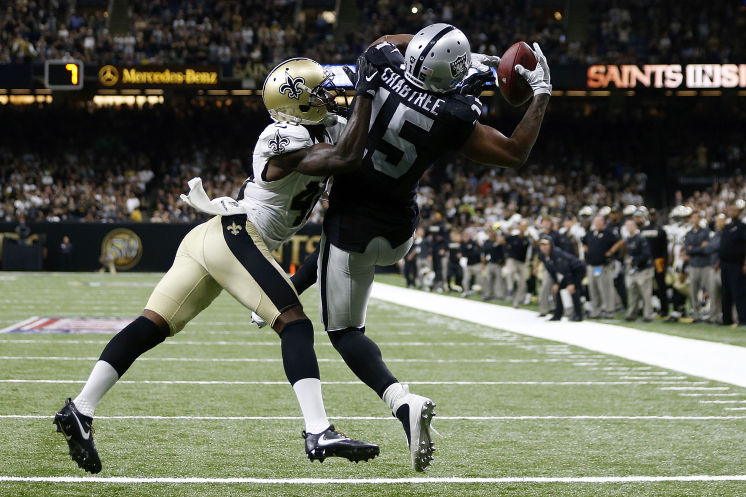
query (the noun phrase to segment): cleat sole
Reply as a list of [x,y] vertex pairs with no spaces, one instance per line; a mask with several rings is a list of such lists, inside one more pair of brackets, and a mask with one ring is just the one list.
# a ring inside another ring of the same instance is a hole
[[431,440],[430,433],[430,424],[432,419],[435,415],[435,410],[436,404],[429,400],[423,403],[420,414],[420,430],[421,438],[419,442],[419,449],[414,459],[414,469],[419,472],[425,471],[431,465],[433,458],[432,454],[435,450],[434,444]]
[[360,461],[367,461],[373,459],[380,454],[380,448],[376,446],[371,446],[369,447],[359,447],[355,448],[345,447],[327,447],[323,452],[317,451],[313,453],[306,454],[311,461],[317,460],[321,461],[328,457],[340,457],[356,463]]

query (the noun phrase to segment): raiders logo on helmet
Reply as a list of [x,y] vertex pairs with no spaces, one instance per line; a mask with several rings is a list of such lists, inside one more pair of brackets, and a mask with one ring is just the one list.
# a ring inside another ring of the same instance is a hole
[[457,58],[457,59],[450,63],[451,75],[455,78],[460,78],[464,75],[468,68],[467,59],[467,54],[463,54]]

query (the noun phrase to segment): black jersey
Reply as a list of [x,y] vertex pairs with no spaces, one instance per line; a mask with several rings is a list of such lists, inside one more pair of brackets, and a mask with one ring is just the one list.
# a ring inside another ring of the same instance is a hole
[[404,60],[402,54],[391,43],[380,43],[368,49],[365,55],[381,72],[381,85],[374,98],[367,142],[361,167],[354,172],[336,175],[330,192],[329,209],[325,216],[324,231],[333,244],[345,250],[363,252],[372,238],[383,235],[394,247],[403,243],[411,237],[418,220],[418,210],[415,200],[416,189],[420,179],[433,162],[447,152],[460,149],[471,134],[481,113],[481,104],[475,97],[457,94],[438,94],[422,91],[409,84],[404,77]]
[[646,224],[646,225],[640,228],[641,234],[644,238],[646,238],[651,249],[652,255],[654,259],[660,258],[667,259],[667,236],[664,230],[649,223]]

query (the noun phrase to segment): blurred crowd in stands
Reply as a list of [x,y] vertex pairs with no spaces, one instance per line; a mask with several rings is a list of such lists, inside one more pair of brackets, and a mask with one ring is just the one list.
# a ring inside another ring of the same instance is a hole
[[569,55],[571,59],[591,64],[596,63],[686,63],[707,62],[712,63],[741,63],[746,56],[746,39],[740,35],[746,28],[746,6],[743,2],[728,0],[717,0],[706,2],[659,0],[652,2],[644,0],[611,1],[605,0],[592,0],[590,6],[589,26],[593,26],[591,34],[585,42],[570,42]]
[[[27,107],[8,107],[3,109],[0,130],[5,139],[0,147],[0,220],[14,220],[24,211],[27,221],[103,221],[189,222],[197,219],[195,213],[181,204],[178,198],[190,177],[202,176],[211,192],[222,195],[235,195],[245,177],[256,137],[270,120],[260,101],[244,100],[230,106],[157,106],[149,108],[85,108],[69,106],[35,108]],[[36,146],[41,138],[45,147]]]
[[469,37],[475,51],[500,54],[516,40],[539,41],[551,64],[719,62],[741,62],[746,55],[746,40],[740,35],[746,28],[746,8],[741,1],[715,0],[703,4],[694,0],[649,2],[641,0],[622,2],[595,0],[576,11],[575,29],[570,29],[562,1],[553,6],[535,6],[518,0],[449,2],[397,2],[390,0],[358,0],[338,30],[327,12],[299,9],[294,0],[209,1],[205,0],[130,0],[124,13],[108,13],[109,2],[78,2],[67,0],[11,0],[0,5],[0,63],[47,60],[68,54],[92,64],[117,63],[221,63],[240,68],[251,62],[270,64],[292,56],[308,56],[325,63],[353,62],[366,46],[383,34],[412,33],[433,22],[449,22],[461,28]]
[[[5,138],[0,145],[0,220],[15,220],[22,210],[29,221],[193,221],[196,214],[182,207],[178,199],[190,177],[201,175],[214,194],[234,196],[248,172],[255,139],[270,120],[260,98],[231,101],[186,101],[140,108],[73,105],[7,106],[0,108],[0,133]],[[701,123],[711,122],[714,117],[686,100],[678,111],[673,100],[665,111],[656,110],[650,114],[619,115],[603,101],[593,100],[598,106],[558,100],[546,122],[527,166],[518,171],[487,170],[456,155],[442,159],[426,174],[418,197],[424,221],[439,217],[459,227],[469,227],[476,218],[492,224],[508,218],[506,211],[532,219],[548,215],[562,217],[575,216],[584,205],[622,207],[628,205],[671,206],[690,203],[692,208],[706,211],[708,217],[723,210],[722,201],[738,194],[744,183],[739,179],[746,153],[746,130],[731,125],[746,115],[743,104],[729,106],[716,119],[731,131]],[[520,111],[490,108],[483,118],[508,134],[520,118]],[[697,136],[698,141],[681,142],[677,135]],[[684,180],[700,181],[690,186]],[[729,184],[718,178],[732,178]],[[670,122],[677,122],[673,133]]]

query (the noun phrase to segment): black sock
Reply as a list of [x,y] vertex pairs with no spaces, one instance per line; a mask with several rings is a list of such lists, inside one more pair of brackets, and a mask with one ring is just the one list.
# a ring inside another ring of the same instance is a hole
[[304,260],[302,264],[297,270],[295,274],[290,277],[290,279],[298,294],[300,295],[317,281],[317,273],[319,250],[318,245],[317,248]]
[[291,385],[295,384],[299,379],[312,378],[320,379],[318,364],[314,349],[313,325],[309,319],[300,319],[286,324],[280,333],[283,363],[286,375]]
[[377,393],[381,397],[388,386],[397,382],[396,378],[392,375],[383,361],[381,352],[376,343],[369,338],[361,331],[357,329],[348,328],[348,329],[329,332],[330,339],[334,347],[340,354],[348,366],[358,377],[362,381]]
[[168,331],[162,329],[146,317],[140,316],[115,335],[109,342],[101,353],[100,360],[107,362],[116,370],[120,378],[138,357],[166,339],[168,335]]

